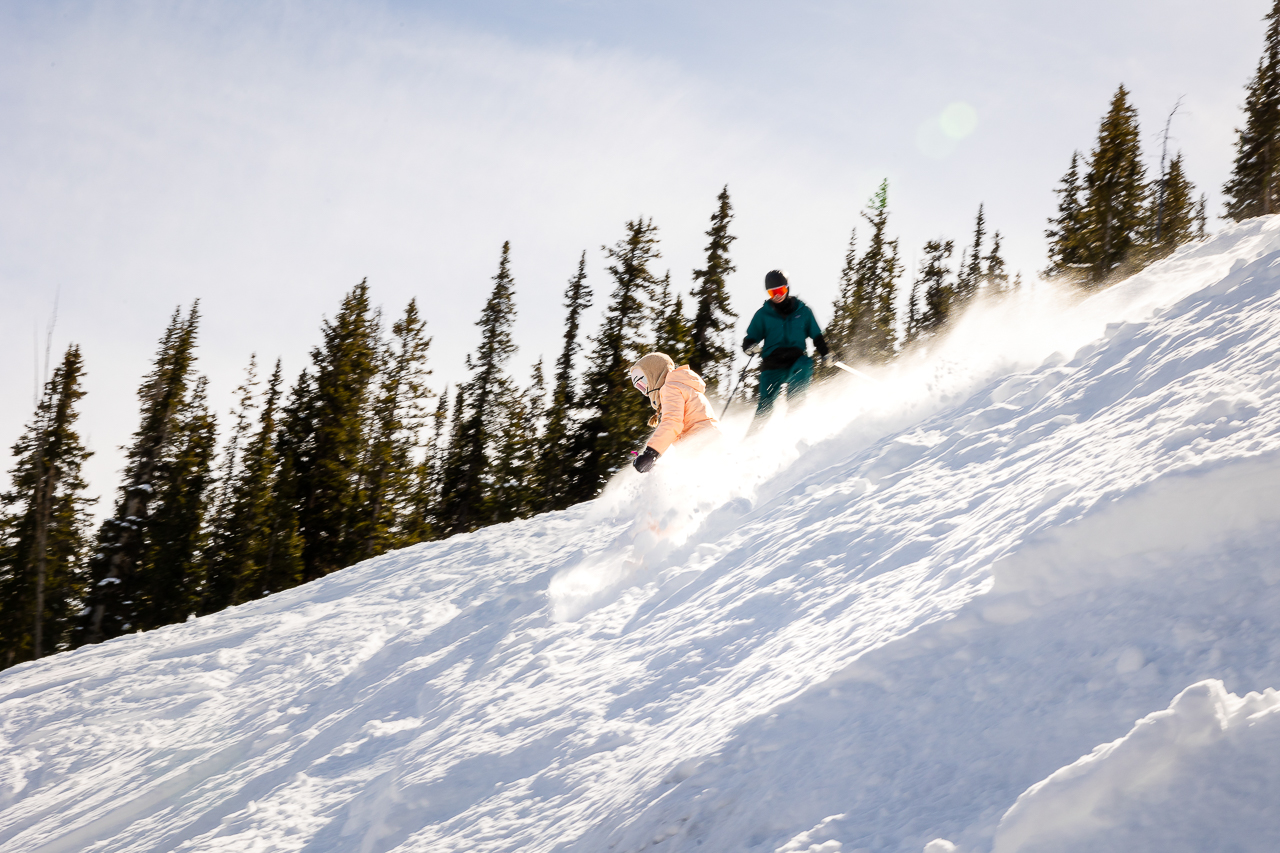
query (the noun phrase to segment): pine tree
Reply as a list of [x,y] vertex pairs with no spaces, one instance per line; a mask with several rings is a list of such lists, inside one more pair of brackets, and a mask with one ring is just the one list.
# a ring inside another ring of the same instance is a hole
[[1269,21],[1264,50],[1254,76],[1248,85],[1245,106],[1245,127],[1237,130],[1237,151],[1231,177],[1223,188],[1226,198],[1226,216],[1234,221],[1280,212],[1280,0],[1276,1],[1265,19]]
[[1070,168],[1062,180],[1059,188],[1054,191],[1059,197],[1058,216],[1048,221],[1052,227],[1044,233],[1049,241],[1049,265],[1043,274],[1047,278],[1059,278],[1073,283],[1083,279],[1084,257],[1084,230],[1082,192],[1079,175],[1079,152],[1073,152]]
[[283,429],[288,438],[281,443],[284,482],[282,491],[291,501],[296,514],[293,521],[281,520],[282,529],[295,522],[302,542],[303,581],[310,581],[351,564],[361,557],[364,542],[357,532],[363,513],[361,486],[363,454],[367,444],[367,415],[372,382],[378,366],[379,317],[370,305],[367,279],[345,296],[334,322],[325,322],[323,330],[324,344],[311,352],[312,370],[304,373],[293,393]]
[[657,321],[653,347],[654,351],[666,353],[677,365],[687,364],[692,347],[692,329],[684,314],[682,298],[678,293],[672,296],[670,284],[670,271],[658,282],[656,308]]
[[301,580],[301,548],[291,507],[285,506],[278,491],[279,464],[277,421],[282,379],[281,365],[278,360],[268,384],[254,434],[248,435],[248,414],[256,407],[251,394],[253,382],[245,382],[237,415],[237,430],[240,434],[238,460],[229,472],[224,464],[222,492],[212,521],[204,561],[206,583],[200,609],[206,614],[296,585]]
[[842,360],[869,363],[883,362],[892,357],[896,349],[896,328],[895,299],[897,283],[901,270],[897,241],[887,239],[888,204],[887,197],[888,183],[886,179],[870,200],[862,216],[871,227],[871,239],[866,251],[854,264],[855,240],[851,237],[839,296],[833,308],[833,319],[824,336],[831,348]]
[[1006,263],[1001,253],[1002,243],[1000,231],[994,231],[992,237],[992,246],[990,252],[982,258],[983,266],[982,280],[983,285],[992,296],[1000,297],[1011,293],[1012,289],[1006,269]]
[[575,381],[575,360],[580,347],[578,335],[582,312],[592,306],[592,294],[586,283],[585,250],[580,259],[577,272],[570,280],[564,296],[566,313],[564,344],[556,364],[556,374],[540,454],[538,488],[540,504],[553,510],[570,506],[571,485],[575,480],[574,469],[577,456],[573,443],[578,424],[575,416],[579,410]]
[[446,464],[448,445],[441,439],[449,419],[448,403],[449,393],[447,386],[443,393],[439,394],[436,410],[429,416],[429,437],[423,450],[421,459],[416,469],[411,493],[405,515],[401,522],[404,545],[435,539],[439,528],[437,513],[441,492],[441,477]]
[[986,236],[984,206],[980,204],[975,223],[973,244],[962,255],[956,283],[953,310],[959,310],[971,303],[977,295],[983,283],[983,246]]
[[210,534],[202,560],[203,571],[203,584],[200,596],[202,612],[207,613],[222,609],[230,604],[236,581],[234,569],[229,569],[230,556],[222,540],[229,536],[233,537],[241,531],[227,529],[235,497],[235,488],[240,478],[244,450],[256,405],[254,391],[258,383],[256,353],[250,359],[242,384],[235,389],[237,404],[232,413],[232,424],[217,476],[217,490],[211,501],[210,522]]
[[193,379],[194,352],[198,322],[198,306],[193,306],[185,318],[176,310],[161,341],[154,365],[140,389],[141,423],[128,450],[124,479],[113,515],[102,524],[97,537],[96,551],[89,561],[91,585],[83,615],[73,632],[73,645],[102,642],[154,621],[146,611],[158,602],[147,602],[147,593],[167,595],[148,582],[146,576],[154,500],[164,486],[165,470],[184,434],[182,415],[187,409],[187,394]]
[[692,271],[695,284],[691,294],[695,300],[694,314],[690,331],[689,366],[703,377],[712,391],[731,374],[734,350],[724,338],[738,315],[731,309],[726,278],[736,270],[729,257],[730,247],[736,238],[728,232],[733,214],[726,184],[717,198],[718,208],[711,218],[711,225],[707,233],[706,260],[704,268]]
[[577,481],[567,495],[571,503],[594,497],[607,479],[627,461],[627,452],[637,446],[648,433],[649,404],[631,386],[627,369],[648,349],[644,334],[651,316],[657,282],[649,266],[661,256],[657,246],[656,228],[651,221],[640,218],[626,223],[627,235],[613,247],[602,247],[613,263],[607,268],[615,284],[601,328],[593,340],[595,345],[584,388],[584,408],[591,410],[575,435],[578,455]]
[[954,241],[933,240],[927,242],[924,248],[925,256],[917,279],[913,287],[913,293],[919,292],[921,302],[915,322],[909,324],[908,332],[909,341],[934,335],[947,323],[955,297],[955,286],[949,279],[952,271],[946,265],[954,250]]
[[498,431],[489,519],[490,523],[499,523],[529,516],[547,508],[539,498],[537,487],[539,455],[546,406],[543,364],[540,359],[534,366],[530,384],[527,389],[505,388],[502,401],[503,415]]
[[1167,256],[1180,246],[1197,238],[1199,229],[1198,218],[1198,205],[1194,197],[1194,187],[1185,175],[1182,166],[1182,156],[1179,152],[1170,162],[1166,172],[1160,181],[1161,189],[1159,196],[1162,202],[1160,211],[1152,211],[1152,219],[1155,226],[1149,236],[1150,260],[1156,260]]
[[509,266],[510,244],[506,241],[503,245],[498,271],[493,278],[494,288],[476,324],[481,330],[481,343],[474,356],[466,357],[471,377],[460,391],[454,414],[457,426],[442,484],[441,514],[444,531],[449,534],[473,530],[485,523],[489,508],[486,504],[490,490],[492,448],[501,420],[501,402],[506,382],[505,365],[516,350],[509,331],[515,320],[514,283]]
[[207,406],[207,378],[200,376],[177,412],[172,440],[155,479],[150,521],[147,530],[147,544],[137,587],[141,603],[134,629],[147,630],[184,620],[198,609],[203,577],[200,555],[204,549],[205,520],[212,481],[212,465],[216,442],[215,421]]
[[1129,105],[1127,91],[1122,84],[1113,98],[1109,112],[1101,124],[1097,143],[1084,179],[1085,199],[1082,213],[1081,256],[1080,261],[1084,268],[1084,286],[1099,287],[1131,271],[1141,260],[1143,234],[1148,218],[1146,187],[1139,143],[1139,133],[1136,110]]
[[12,472],[12,488],[0,498],[0,668],[42,657],[65,648],[74,619],[86,589],[82,560],[87,544],[89,500],[83,496],[85,486],[80,469],[89,455],[76,431],[77,405],[85,393],[82,388],[83,363],[79,347],[72,345],[44,388],[32,421],[12,450],[17,462]]
[[392,326],[392,338],[381,354],[381,381],[372,412],[370,442],[366,454],[361,501],[364,509],[356,533],[363,541],[362,558],[368,558],[408,543],[408,535],[401,522],[408,517],[421,428],[428,415],[424,405],[432,394],[425,384],[430,372],[425,366],[431,341],[425,334],[426,323],[419,316],[415,300],[410,300],[403,317]]

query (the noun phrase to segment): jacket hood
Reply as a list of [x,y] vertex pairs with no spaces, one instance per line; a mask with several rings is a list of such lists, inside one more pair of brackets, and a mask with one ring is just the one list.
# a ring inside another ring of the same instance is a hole
[[696,392],[701,393],[705,392],[706,385],[703,379],[687,365],[682,365],[670,371],[666,377],[666,383],[677,384],[691,389]]

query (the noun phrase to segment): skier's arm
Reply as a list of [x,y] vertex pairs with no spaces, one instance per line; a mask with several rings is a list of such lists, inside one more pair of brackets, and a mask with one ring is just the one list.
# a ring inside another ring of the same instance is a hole
[[821,356],[826,356],[829,351],[817,322],[811,310],[808,310],[806,305],[808,311],[806,335],[812,339],[814,343],[815,351]]
[[661,411],[659,424],[647,445],[658,453],[665,453],[673,443],[678,440],[684,430],[684,420],[686,400],[679,387],[672,383],[668,383],[660,390]]
[[742,348],[744,352],[749,352],[754,345],[763,341],[765,337],[764,323],[758,311],[753,317],[747,329]]

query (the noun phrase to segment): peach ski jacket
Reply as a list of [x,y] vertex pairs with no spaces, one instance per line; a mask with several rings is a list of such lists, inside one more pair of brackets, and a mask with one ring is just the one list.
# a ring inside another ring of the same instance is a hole
[[658,391],[660,399],[660,419],[654,434],[646,444],[661,454],[666,452],[673,443],[695,434],[703,434],[710,431],[719,432],[718,421],[712,412],[712,407],[704,394],[706,386],[703,380],[685,364],[667,372],[664,383]]

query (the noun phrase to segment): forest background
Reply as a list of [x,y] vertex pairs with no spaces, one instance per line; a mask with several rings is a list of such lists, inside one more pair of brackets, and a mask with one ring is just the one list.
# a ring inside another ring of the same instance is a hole
[[[854,123],[850,111],[803,108],[837,69],[806,86],[757,86],[756,113],[775,95],[776,118],[688,114],[713,99],[688,73],[697,63],[644,62],[586,39],[528,28],[534,48],[397,33],[397,17],[454,37],[463,23],[391,5],[338,36],[285,6],[234,25],[212,13],[121,17],[106,4],[59,20],[17,6],[8,10],[35,38],[18,46],[6,93],[31,132],[12,145],[30,170],[11,174],[5,297],[55,294],[31,332],[32,393],[51,375],[44,406],[18,446],[4,561],[33,572],[21,532],[34,513],[64,532],[39,548],[71,571],[57,642],[89,642],[205,612],[324,574],[386,549],[589,498],[644,431],[640,400],[625,396],[622,367],[645,346],[697,351],[699,288],[716,285],[713,354],[689,358],[728,380],[735,303],[743,324],[758,302],[760,273],[785,265],[846,359],[874,365],[940,328],[948,311],[977,293],[1035,285],[1039,271],[1095,288],[1202,233],[1224,183],[1201,184],[1186,139],[1208,140],[1202,79],[1139,124],[1133,88],[1111,86],[1081,114],[1093,117],[1054,166],[1061,178],[1043,218],[1019,208],[1019,170],[1038,167],[1043,148],[1010,153],[1009,140],[1027,132],[1049,94],[1012,110],[981,87],[916,124],[913,145],[902,147],[902,115],[875,108],[885,86],[853,85],[845,93],[876,118]],[[377,268],[381,252],[397,259],[387,278],[403,285],[405,246],[433,250],[402,312],[389,291],[348,281],[325,307],[324,342],[291,340],[290,326],[316,293],[299,275],[331,252]],[[520,108],[484,103],[485,119],[503,116],[487,147],[467,151],[478,130],[403,96],[418,93],[469,105],[477,90],[434,79],[418,90],[390,81],[374,93],[374,113],[348,80],[389,66],[459,68],[508,96],[533,95]],[[256,385],[224,369],[216,316],[242,334],[258,328]],[[1020,53],[989,29],[961,47],[956,67],[975,79]],[[47,473],[31,448],[58,435],[67,406],[85,411],[57,450],[76,472],[39,498]],[[601,234],[598,212],[618,210],[622,216],[547,283],[548,249],[573,229]],[[779,77],[820,68],[823,54],[788,51],[784,24],[758,62]],[[88,407],[109,384],[126,459],[101,448]],[[107,382],[89,384],[100,343],[148,343],[150,366],[123,375],[128,359],[103,357]],[[309,63],[335,86],[300,101],[253,60],[270,55],[265,68],[294,75]],[[882,20],[815,6],[800,15],[883,35],[917,19]],[[1241,72],[1217,160],[1238,177]],[[655,201],[654,185],[681,202],[671,231],[653,212],[627,213],[618,199]],[[531,239],[527,256],[503,238],[500,253],[470,243],[497,223]],[[566,139],[563,119],[584,103],[593,108],[591,133]],[[731,212],[727,190],[690,197],[716,171],[739,177]],[[159,351],[138,324],[160,305],[169,316]],[[285,37],[306,42],[306,61],[295,67],[269,50]],[[174,27],[198,34],[209,55],[175,53]],[[94,492],[102,524],[93,549],[71,541],[87,531]],[[834,195],[865,182],[868,162],[881,172],[861,203]],[[818,143],[841,134],[859,145],[840,161]],[[1049,221],[1048,262],[1024,229]],[[967,157],[992,171],[975,184],[958,181]],[[113,499],[96,479],[104,456],[121,491]],[[946,206],[969,208],[945,229],[927,223]],[[405,134],[405,116],[440,117],[440,126]],[[533,55],[541,73],[517,85],[511,74]],[[55,369],[63,334],[87,331]],[[221,73],[184,81],[181,74],[211,60]],[[798,263],[757,260],[780,242]],[[444,144],[450,154],[404,148],[406,140]],[[61,287],[71,268],[97,260],[98,268]],[[1249,189],[1236,186],[1232,218],[1263,212],[1238,208]],[[965,25],[991,21],[995,6],[967,14]],[[263,275],[289,258],[299,263],[275,280]],[[1259,67],[1265,106],[1277,86]],[[317,149],[302,128],[339,141]],[[892,78],[897,86],[921,80],[917,69]],[[487,270],[448,270],[487,257]],[[1059,30],[1037,37],[1068,49]],[[300,365],[270,366],[311,349]],[[998,117],[981,145],[985,113]],[[576,168],[555,160],[577,151]]]

